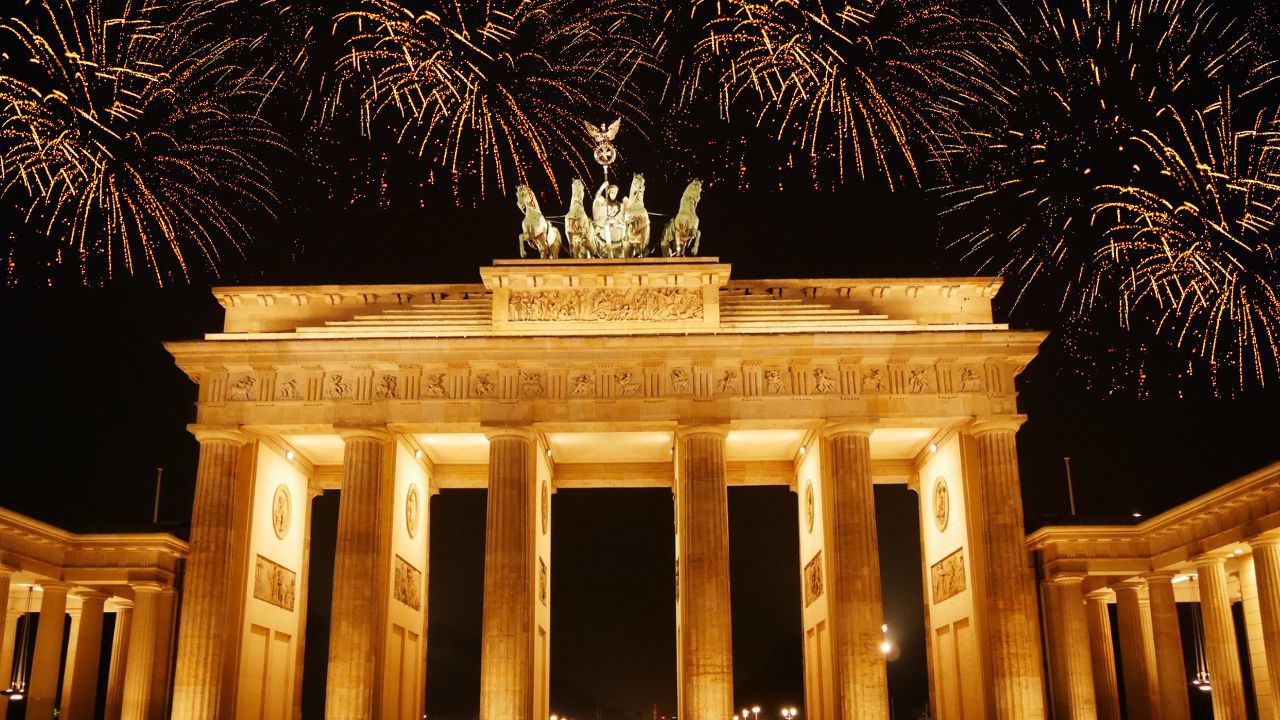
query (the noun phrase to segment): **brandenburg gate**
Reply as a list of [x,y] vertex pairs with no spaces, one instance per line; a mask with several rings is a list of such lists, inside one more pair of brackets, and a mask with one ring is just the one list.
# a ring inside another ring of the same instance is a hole
[[[1044,335],[992,322],[993,279],[733,280],[729,266],[713,258],[500,261],[479,271],[483,284],[224,288],[215,292],[226,313],[223,332],[166,347],[197,385],[200,456],[174,681],[173,718],[298,718],[303,672],[327,674],[327,717],[407,720],[423,716],[426,657],[430,499],[440,488],[488,488],[480,713],[482,720],[545,720],[548,716],[552,503],[558,488],[670,487],[675,509],[679,718],[725,720],[733,714],[727,487],[783,484],[796,492],[800,539],[795,590],[802,595],[807,718],[814,720],[889,718],[873,483],[906,483],[919,492],[929,667],[935,712],[943,718],[1045,718],[1036,581],[1025,542],[1016,450],[1016,375],[1036,354]],[[328,665],[304,668],[311,499],[328,490],[340,491]]]

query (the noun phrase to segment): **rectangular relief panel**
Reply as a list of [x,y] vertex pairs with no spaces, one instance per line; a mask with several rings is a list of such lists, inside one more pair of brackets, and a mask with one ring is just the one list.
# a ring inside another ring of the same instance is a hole
[[421,602],[422,572],[416,568],[398,554],[395,559],[394,576],[394,599],[414,610],[421,610]]
[[965,591],[967,587],[963,549],[957,550],[931,566],[930,572],[933,603],[937,604],[949,599]]
[[265,602],[291,612],[294,610],[296,595],[296,573],[289,569],[258,554],[256,558],[254,597]]

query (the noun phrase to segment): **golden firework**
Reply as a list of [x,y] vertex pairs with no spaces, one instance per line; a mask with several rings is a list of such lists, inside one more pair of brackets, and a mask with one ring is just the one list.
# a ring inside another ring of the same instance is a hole
[[16,40],[18,51],[0,71],[0,193],[24,201],[26,220],[50,240],[49,256],[74,257],[85,282],[124,273],[149,273],[160,283],[173,274],[188,279],[197,264],[215,270],[227,249],[239,252],[246,237],[245,214],[253,211],[269,212],[275,200],[260,152],[281,146],[278,136],[254,114],[255,84],[229,60],[230,44],[223,42],[198,55],[185,54],[180,40],[154,24],[145,11],[128,9],[119,17],[104,16],[100,0],[45,0],[20,13],[0,20],[0,35]]

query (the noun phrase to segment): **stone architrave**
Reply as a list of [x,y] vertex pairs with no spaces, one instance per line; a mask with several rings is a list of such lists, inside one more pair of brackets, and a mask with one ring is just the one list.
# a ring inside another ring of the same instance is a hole
[[1026,544],[1015,434],[1025,418],[1021,416],[978,418],[968,430],[976,443],[981,517],[981,547],[986,557],[981,566],[987,599],[985,617],[994,705],[994,716],[1000,720],[1041,720],[1046,717],[1038,610],[1033,573]]
[[229,606],[233,601],[227,589],[231,580],[231,554],[228,550],[233,544],[233,521],[240,450],[249,439],[236,428],[197,426],[190,427],[200,446],[184,592],[182,616],[178,636],[178,654],[175,673],[172,716],[174,720],[219,720],[224,714],[221,709],[228,637],[234,634],[229,617]]
[[688,718],[727,718],[733,715],[733,670],[728,539],[728,512],[725,457],[724,451],[727,429],[719,426],[687,426],[677,430],[676,473],[677,551],[679,560],[677,650],[680,687],[678,716]]

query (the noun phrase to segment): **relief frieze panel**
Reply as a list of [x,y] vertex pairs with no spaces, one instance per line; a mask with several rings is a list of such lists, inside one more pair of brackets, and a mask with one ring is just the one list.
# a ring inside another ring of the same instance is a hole
[[967,586],[963,548],[957,550],[931,566],[930,573],[933,603],[938,604],[965,591]]
[[296,573],[289,569],[258,554],[256,560],[254,586],[254,598],[291,612],[294,611],[296,591]]
[[507,314],[509,322],[541,322],[700,321],[704,316],[702,289],[676,288],[638,288],[618,289],[601,288],[588,290],[545,290],[512,292],[507,302]]

